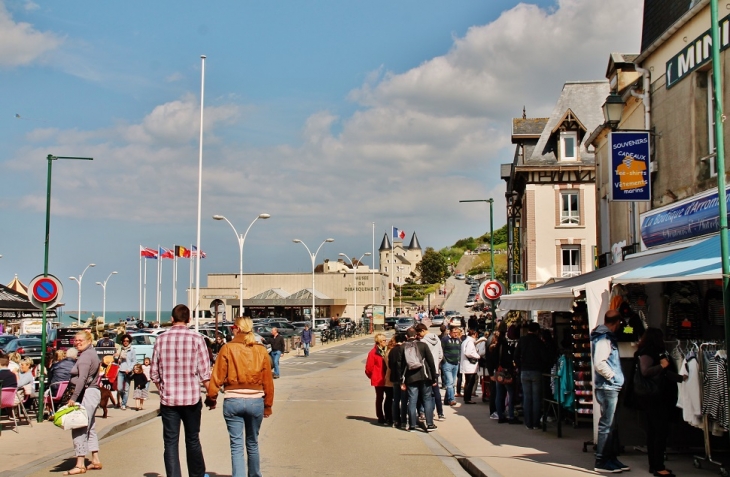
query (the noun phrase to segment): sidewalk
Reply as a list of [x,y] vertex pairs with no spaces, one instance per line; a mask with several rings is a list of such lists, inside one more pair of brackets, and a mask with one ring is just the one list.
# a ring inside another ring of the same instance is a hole
[[[501,424],[489,418],[489,406],[476,397],[477,404],[468,406],[461,403],[461,398],[457,398],[458,405],[454,407],[445,406],[446,421],[437,422],[438,430],[430,435],[460,461],[463,467],[473,476],[505,477],[529,475],[544,477],[570,477],[592,475],[601,475],[593,471],[595,461],[592,447],[588,446],[588,452],[583,453],[583,442],[592,440],[592,428],[586,427],[573,428],[570,424],[563,424],[563,438],[557,438],[556,423],[548,424],[547,433],[540,430],[528,430],[522,425]],[[717,466],[706,465],[703,469],[693,468],[691,455],[670,455],[666,465],[678,476],[705,476],[717,474]],[[619,459],[632,468],[631,475],[648,475],[647,455],[628,447]]]
[[[0,461],[0,477],[7,477],[23,475],[32,469],[58,462],[73,456],[73,448],[70,431],[64,431],[56,427],[50,421],[36,422],[32,415],[32,428],[25,420],[19,421],[18,433],[13,431],[12,422],[3,416],[2,421],[2,433],[0,440],[3,457]],[[96,427],[100,440],[111,437],[125,430],[158,417],[159,403],[159,396],[153,383],[149,396],[145,402],[143,411],[138,411],[128,408],[124,411],[109,407],[107,419],[101,418],[102,410],[97,410]],[[325,344],[318,344],[309,350],[313,354],[319,351],[339,346],[352,341],[370,337],[373,335],[364,335]],[[281,357],[281,361],[297,358],[296,350],[292,350]]]

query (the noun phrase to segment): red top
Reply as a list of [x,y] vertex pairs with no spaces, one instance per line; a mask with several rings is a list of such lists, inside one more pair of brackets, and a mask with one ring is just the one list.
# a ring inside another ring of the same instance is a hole
[[385,386],[385,377],[386,365],[383,357],[379,352],[378,347],[376,344],[368,354],[365,370],[365,374],[371,381],[371,385],[376,387]]

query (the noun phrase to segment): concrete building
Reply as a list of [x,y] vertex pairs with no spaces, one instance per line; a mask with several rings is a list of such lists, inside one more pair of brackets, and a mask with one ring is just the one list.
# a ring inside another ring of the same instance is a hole
[[585,144],[588,134],[603,122],[601,106],[609,92],[608,81],[566,82],[550,118],[528,118],[523,110],[523,117],[513,119],[512,142],[516,145],[513,163],[501,165],[501,176],[507,182],[508,254],[508,278],[510,283],[524,283],[529,289],[541,286],[552,279],[575,276],[593,269],[593,250],[596,243],[595,214],[595,169],[593,149]]
[[[651,152],[649,172],[651,196],[647,202],[610,203],[608,191],[612,180],[608,136],[612,129],[608,121],[600,125],[590,134],[589,142],[595,147],[597,170],[597,209],[599,216],[599,252],[601,265],[618,262],[628,253],[670,245],[715,232],[717,208],[713,221],[707,222],[699,216],[717,187],[714,122],[709,0],[645,0],[641,51],[639,55],[611,54],[607,70],[612,92],[623,100],[623,115],[613,131],[645,130],[650,132]],[[730,23],[730,15],[724,9],[720,11],[721,57],[723,72],[727,70]],[[723,110],[728,108],[727,87],[725,85]],[[663,220],[664,216],[675,216],[674,220]],[[725,142],[730,138],[726,128]]]

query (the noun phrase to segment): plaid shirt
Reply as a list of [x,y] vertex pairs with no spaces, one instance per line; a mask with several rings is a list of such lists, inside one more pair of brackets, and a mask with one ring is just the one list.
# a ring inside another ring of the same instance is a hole
[[168,406],[184,406],[197,404],[201,398],[200,383],[210,379],[211,368],[208,351],[203,337],[199,333],[184,326],[172,326],[169,330],[159,335],[155,342],[151,366],[151,379],[157,386],[159,391],[161,404]]

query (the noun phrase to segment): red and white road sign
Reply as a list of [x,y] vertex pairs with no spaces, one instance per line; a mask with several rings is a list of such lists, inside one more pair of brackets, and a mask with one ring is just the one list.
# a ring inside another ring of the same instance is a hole
[[46,276],[40,275],[31,280],[28,287],[30,291],[30,298],[32,303],[39,307],[45,304],[48,306],[52,306],[59,302],[63,294],[63,288],[61,282],[55,277],[51,275]]
[[483,283],[480,294],[485,301],[498,299],[504,292],[504,287],[500,281],[496,280],[490,280]]

